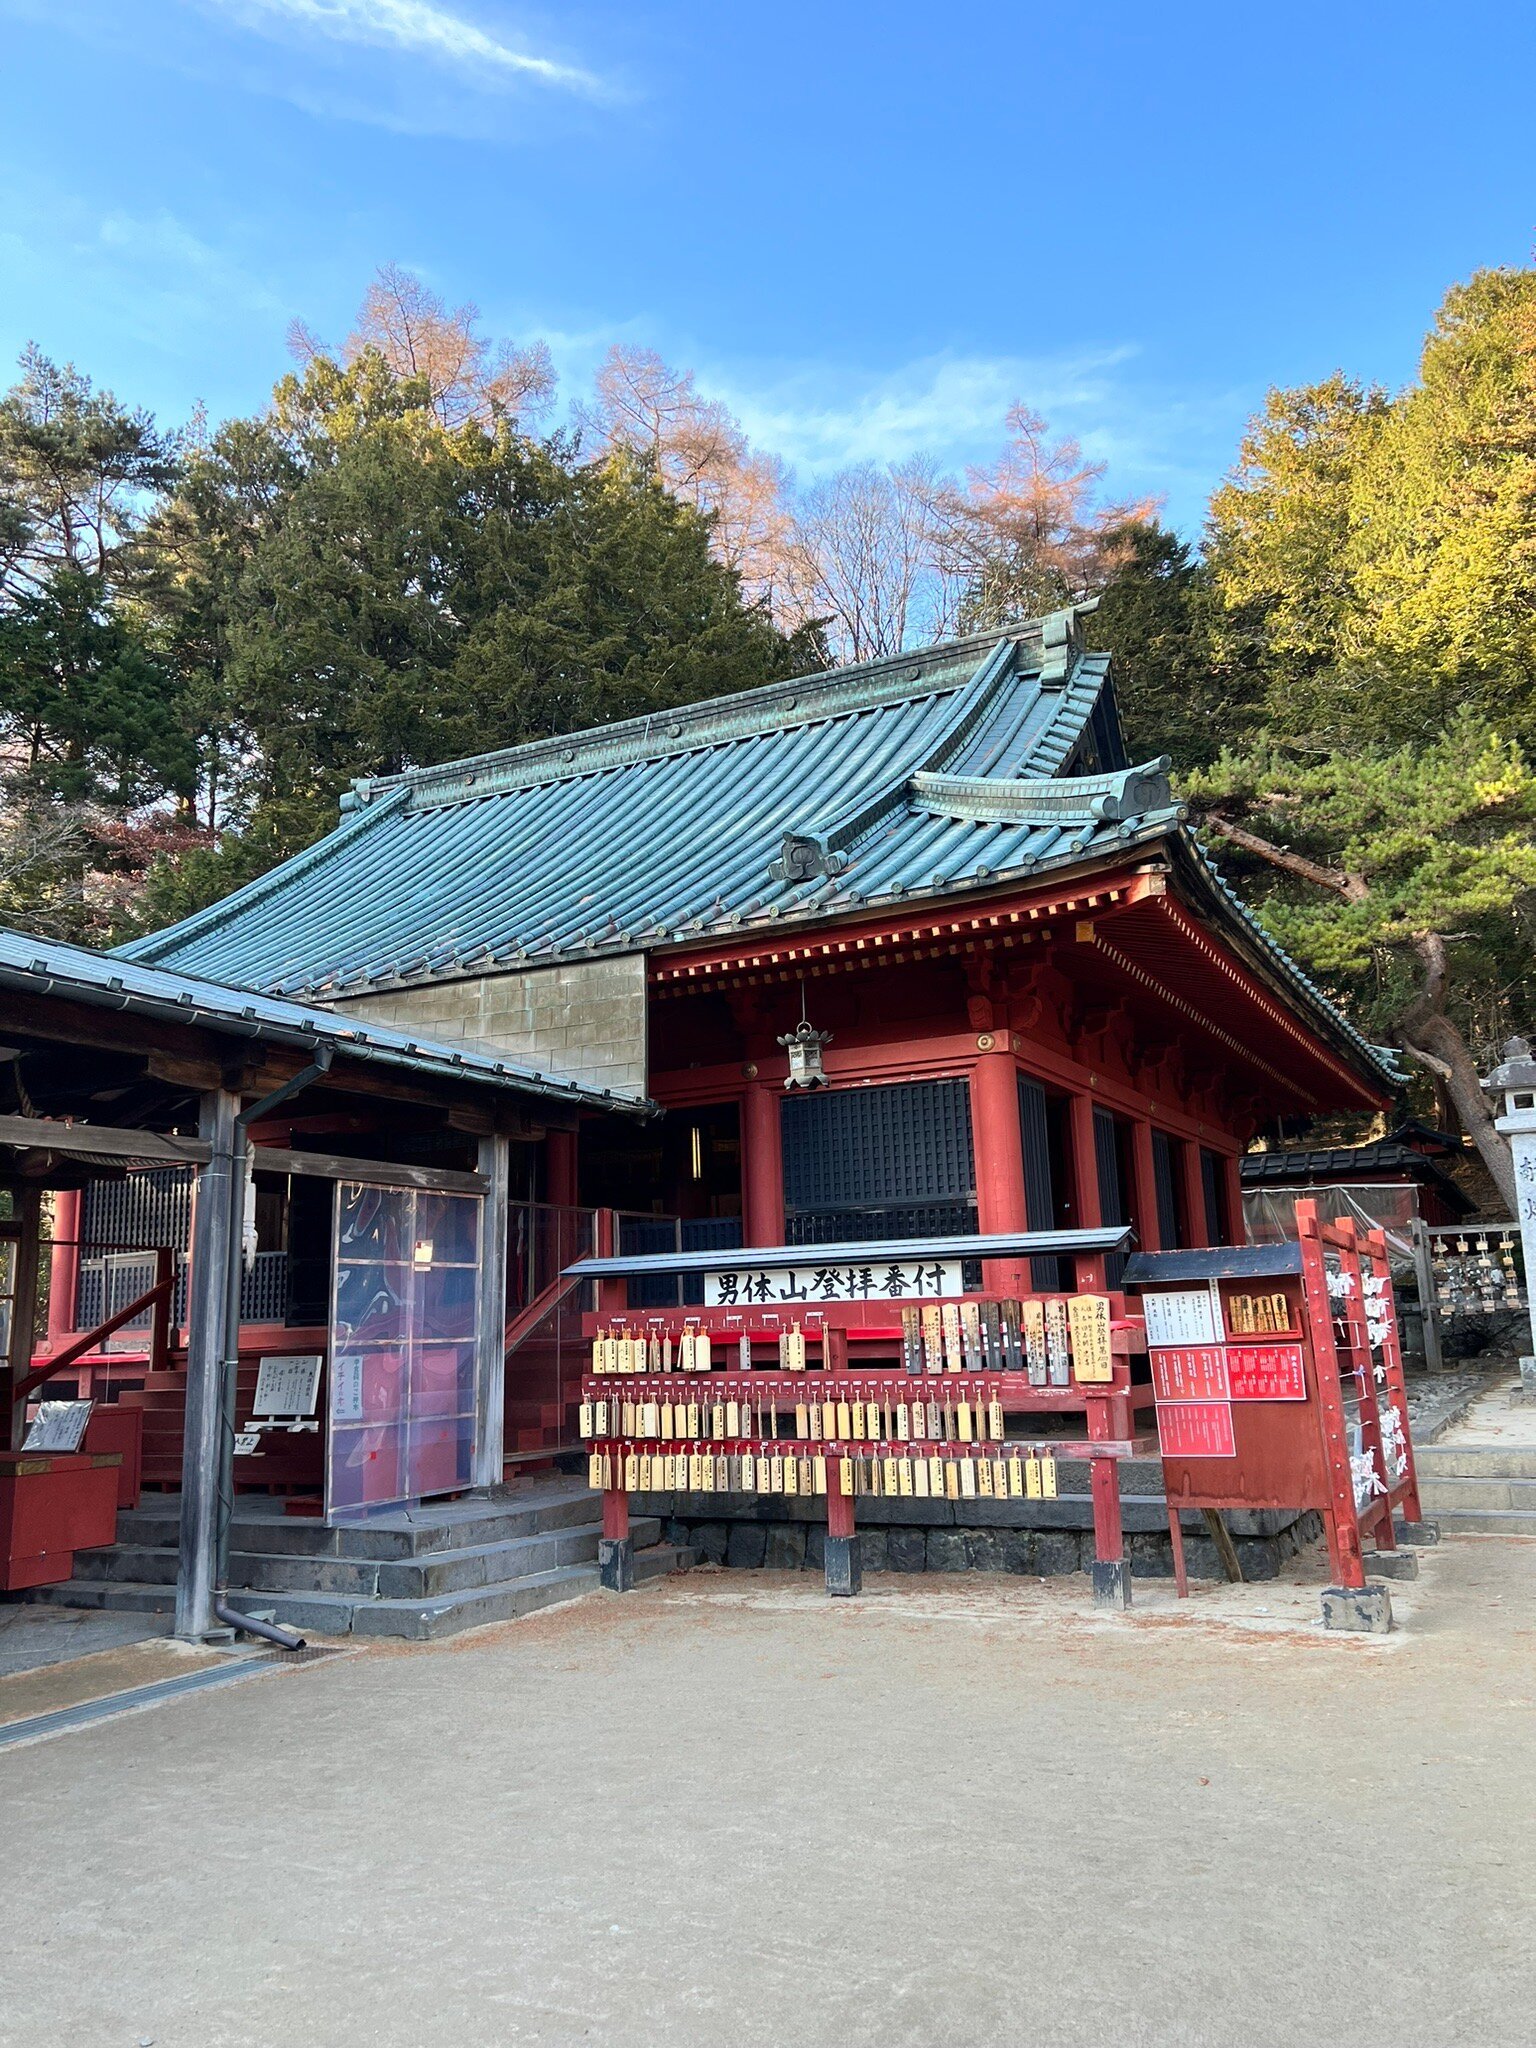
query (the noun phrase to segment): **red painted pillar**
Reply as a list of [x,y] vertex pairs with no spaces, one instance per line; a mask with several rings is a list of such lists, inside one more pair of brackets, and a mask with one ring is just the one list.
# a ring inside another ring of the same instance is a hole
[[47,1340],[51,1348],[59,1348],[75,1330],[79,1267],[80,1190],[62,1190],[54,1195],[54,1242],[51,1250]]
[[1132,1143],[1134,1186],[1131,1209],[1137,1225],[1139,1248],[1149,1251],[1163,1249],[1157,1191],[1151,1125],[1147,1120],[1138,1117],[1132,1125]]
[[[1102,1220],[1094,1130],[1094,1102],[1090,1093],[1075,1093],[1070,1099],[1069,1109],[1074,1205],[1073,1228],[1098,1228]],[[1078,1257],[1076,1285],[1079,1291],[1102,1291],[1105,1285],[1104,1259],[1101,1255]]]
[[578,1206],[578,1132],[572,1131],[550,1131],[546,1138],[546,1200],[553,1205],[563,1207]]
[[1203,1248],[1209,1243],[1200,1145],[1194,1140],[1183,1140],[1180,1145],[1180,1166],[1182,1175],[1187,1242],[1190,1248]]
[[[1011,1051],[998,1049],[980,1054],[970,1074],[970,1094],[979,1233],[987,1234],[1021,1231],[1029,1228],[1018,1101],[1017,1067]],[[1027,1260],[993,1260],[986,1262],[984,1278],[988,1289],[1011,1296],[1030,1291],[1031,1281]]]
[[784,1202],[780,1115],[781,1091],[770,1083],[752,1082],[746,1090],[741,1107],[742,1192],[744,1240],[747,1245],[776,1246],[784,1243]]

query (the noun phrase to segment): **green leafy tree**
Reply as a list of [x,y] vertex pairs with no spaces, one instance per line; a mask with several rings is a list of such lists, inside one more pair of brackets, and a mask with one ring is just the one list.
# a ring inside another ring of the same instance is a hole
[[1188,779],[1186,793],[1208,831],[1247,859],[1267,926],[1324,982],[1356,999],[1372,1022],[1433,1080],[1476,1145],[1506,1200],[1514,1204],[1514,1180],[1507,1143],[1495,1132],[1469,1039],[1492,993],[1536,995],[1522,905],[1536,885],[1536,776],[1521,749],[1466,710],[1431,745],[1306,754],[1271,739],[1241,757],[1230,753]]

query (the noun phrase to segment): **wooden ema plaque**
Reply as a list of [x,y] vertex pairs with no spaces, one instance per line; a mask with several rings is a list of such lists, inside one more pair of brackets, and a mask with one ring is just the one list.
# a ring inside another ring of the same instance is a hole
[[1297,1203],[1298,1240],[1285,1244],[1138,1255],[1127,1268],[1127,1285],[1141,1290],[1176,1561],[1182,1555],[1179,1509],[1317,1510],[1324,1518],[1334,1583],[1347,1588],[1364,1585],[1363,1546],[1394,1547],[1393,1512],[1410,1522],[1421,1520],[1386,1243],[1381,1231],[1359,1234],[1352,1222],[1323,1223],[1311,1201]]
[[[1153,1454],[1155,1438],[1136,1434],[1136,1413],[1152,1407],[1150,1387],[1132,1384],[1131,1353],[1140,1350],[1141,1322],[1126,1315],[1123,1295],[894,1303],[886,1328],[865,1322],[857,1336],[885,1357],[850,1361],[850,1330],[815,1312],[703,1310],[599,1312],[585,1319],[592,1369],[582,1380],[580,1414],[590,1482],[603,1492],[604,1585],[626,1591],[626,1564],[613,1556],[628,1543],[630,1492],[783,1496],[825,1500],[829,1537],[844,1545],[853,1538],[858,1499],[943,1499],[964,1502],[1053,1498],[1060,1461],[1087,1462],[1098,1559],[1128,1588],[1116,1466],[1121,1458]],[[828,1590],[847,1593],[853,1585],[835,1582],[829,1546]]]

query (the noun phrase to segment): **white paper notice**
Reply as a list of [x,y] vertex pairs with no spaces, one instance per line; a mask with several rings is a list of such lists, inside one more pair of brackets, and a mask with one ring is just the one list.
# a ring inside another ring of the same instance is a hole
[[364,1415],[363,1398],[363,1358],[361,1354],[342,1354],[335,1359],[332,1370],[331,1399],[332,1420],[343,1422],[362,1420]]
[[322,1362],[321,1355],[278,1356],[261,1357],[252,1410],[253,1415],[309,1415],[315,1413]]
[[1211,1344],[1221,1342],[1222,1333],[1211,1291],[1205,1288],[1165,1292],[1146,1291],[1142,1297],[1148,1346],[1183,1346]]

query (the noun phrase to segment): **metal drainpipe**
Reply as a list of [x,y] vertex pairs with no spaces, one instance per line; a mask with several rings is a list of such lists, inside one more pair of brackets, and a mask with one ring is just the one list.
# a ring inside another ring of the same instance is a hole
[[233,1502],[233,1454],[236,1418],[238,1360],[244,1266],[245,1199],[249,1157],[248,1132],[251,1125],[325,1075],[332,1063],[333,1047],[317,1046],[310,1066],[239,1113],[234,1120],[230,1198],[232,1217],[232,1250],[225,1318],[225,1352],[221,1373],[221,1415],[214,1578],[214,1613],[221,1623],[291,1650],[305,1647],[305,1638],[294,1632],[242,1613],[230,1606],[226,1597]]

